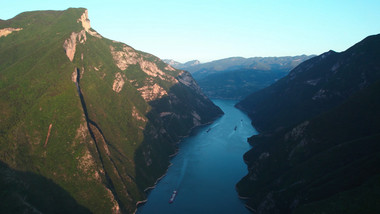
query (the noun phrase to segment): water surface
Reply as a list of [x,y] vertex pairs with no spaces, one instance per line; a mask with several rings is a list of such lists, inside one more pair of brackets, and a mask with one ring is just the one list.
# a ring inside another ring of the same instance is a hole
[[[198,128],[192,135],[181,142],[179,152],[172,160],[172,165],[169,169],[166,175],[149,194],[147,203],[138,208],[137,214],[165,213],[251,213],[244,207],[244,202],[239,198],[235,188],[236,183],[247,173],[247,167],[243,161],[243,154],[251,148],[247,142],[247,138],[257,133],[250,123],[250,119],[243,113],[234,107],[236,101],[226,100],[212,100],[226,113],[212,124]],[[169,200],[174,190],[178,192],[174,202],[170,204]]]

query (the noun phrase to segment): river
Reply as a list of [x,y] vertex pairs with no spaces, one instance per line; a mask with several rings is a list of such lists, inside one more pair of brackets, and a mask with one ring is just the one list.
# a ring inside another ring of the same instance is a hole
[[[184,139],[180,144],[178,154],[171,160],[172,165],[168,170],[166,175],[158,183],[155,189],[151,190],[148,196],[148,201],[137,210],[137,214],[166,213],[251,213],[244,207],[244,201],[239,198],[235,188],[236,183],[247,174],[247,167],[243,160],[243,154],[251,148],[246,139],[258,132],[252,127],[250,119],[243,113],[234,107],[236,101],[226,100],[213,100],[213,102],[223,110],[225,114],[213,123],[206,126],[200,127],[193,131],[192,135]],[[177,190],[177,194],[173,203],[168,202],[174,190]]]

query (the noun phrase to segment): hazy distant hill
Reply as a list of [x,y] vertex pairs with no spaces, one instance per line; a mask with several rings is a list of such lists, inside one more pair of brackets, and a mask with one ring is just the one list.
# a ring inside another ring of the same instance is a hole
[[178,141],[189,133],[191,128],[211,121],[223,113],[201,91],[199,87],[188,72],[175,69],[153,55],[136,50],[125,44],[104,38],[91,28],[86,9],[71,9],[63,11],[42,11],[22,13],[12,19],[0,22],[0,180],[1,194],[0,213],[87,213],[133,213],[136,208],[136,203],[146,198],[144,189],[154,185],[156,179],[163,175],[169,164],[169,155],[175,153]]
[[249,139],[254,148],[244,155],[244,159],[248,165],[249,173],[238,183],[237,188],[241,196],[249,198],[247,204],[258,213],[380,213],[379,199],[380,183],[380,49],[380,34],[367,38],[341,53],[330,51],[306,61],[294,69],[285,77],[274,84],[251,95],[236,105],[248,113],[254,125],[262,133]]
[[302,56],[288,57],[255,57],[251,58],[235,57],[218,60],[206,63],[200,63],[196,60],[182,64],[169,59],[166,62],[179,69],[189,71],[196,80],[206,95],[211,98],[234,99],[241,99],[253,92],[268,86],[277,80],[283,77],[293,68],[303,61],[312,57],[303,55]]
[[181,63],[170,59],[163,59],[164,62],[170,65],[175,68],[180,69],[185,69],[186,71],[186,68],[194,66],[201,64],[200,61],[196,60],[189,61],[185,63]]

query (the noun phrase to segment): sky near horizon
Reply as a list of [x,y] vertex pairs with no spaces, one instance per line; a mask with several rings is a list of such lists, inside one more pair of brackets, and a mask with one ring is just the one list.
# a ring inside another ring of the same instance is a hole
[[0,19],[9,19],[22,12],[38,10],[64,10],[70,7],[84,7],[88,9],[91,27],[107,38],[123,42],[135,48],[155,55],[163,59],[173,59],[180,62],[184,62],[196,59],[205,62],[235,56],[247,57],[264,56],[291,56],[305,54],[320,54],[329,50],[343,51],[363,39],[367,36],[380,33],[380,0],[230,0],[128,0],[110,0],[106,1],[94,0],[90,1],[72,0],[51,1],[43,0],[18,0],[3,2],[0,12]]

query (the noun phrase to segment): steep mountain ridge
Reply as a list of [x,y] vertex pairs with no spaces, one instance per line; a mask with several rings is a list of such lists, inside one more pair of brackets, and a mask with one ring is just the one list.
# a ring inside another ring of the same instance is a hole
[[248,174],[236,185],[240,196],[248,198],[247,205],[257,213],[379,213],[378,197],[380,170],[379,166],[380,148],[379,100],[380,92],[380,34],[368,37],[342,53],[328,52],[304,62],[294,69],[288,75],[271,86],[255,93],[236,105],[248,112],[255,126],[262,131],[259,135],[251,137],[249,141],[254,147],[243,156],[248,166]]
[[[188,134],[193,127],[211,122],[223,112],[205,97],[189,73],[171,67],[153,55],[136,50],[122,43],[106,39],[91,28],[87,10],[71,8],[64,11],[39,11],[22,13],[12,19],[1,22],[0,29],[12,28],[20,29],[0,38],[0,121],[0,159],[12,169],[30,172],[51,180],[65,191],[81,206],[94,213],[132,213],[136,208],[136,203],[145,199],[144,189],[150,187],[166,170],[169,164],[169,155],[175,153],[179,140]],[[27,197],[25,201],[35,210],[44,210],[46,205],[35,203]],[[23,199],[24,193],[17,192],[16,186],[13,191]],[[32,182],[25,185],[39,186]],[[50,197],[41,192],[41,197]]]
[[366,87],[375,81],[380,78],[380,74],[378,65],[380,44],[377,36],[370,36],[342,53],[338,53],[330,51],[306,61],[295,68],[288,75],[271,86],[249,96],[236,105],[247,112],[252,119],[256,127],[261,131],[272,131],[276,128],[282,128],[299,123],[307,118],[315,116],[341,103],[354,93]]

